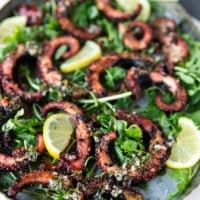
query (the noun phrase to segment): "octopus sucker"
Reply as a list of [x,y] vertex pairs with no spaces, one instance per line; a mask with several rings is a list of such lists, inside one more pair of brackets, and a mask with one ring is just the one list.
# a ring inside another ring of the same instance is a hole
[[[13,197],[15,197],[17,194],[23,187],[28,186],[34,184],[38,184],[49,185],[51,181],[52,180],[57,178],[58,177],[58,173],[57,172],[49,171],[34,171],[26,174],[24,174],[15,182],[9,187],[8,192],[8,196]],[[70,185],[71,184],[69,179],[65,178],[67,179],[65,182],[66,185]]]
[[123,110],[118,110],[115,115],[118,119],[127,121],[129,125],[133,124],[137,124],[142,130],[143,134],[147,134],[150,138],[149,144],[148,151],[151,157],[146,161],[138,168],[134,166],[127,168],[123,168],[113,163],[113,162],[109,153],[109,144],[117,138],[117,133],[111,132],[107,134],[102,137],[98,146],[96,150],[96,154],[97,162],[100,168],[106,173],[114,175],[117,171],[121,174],[136,183],[139,182],[147,181],[154,177],[163,166],[168,156],[167,153],[167,146],[165,142],[165,138],[164,138],[162,133],[159,129],[155,124],[155,123],[148,119],[140,115],[132,113],[130,114]]
[[124,34],[123,39],[124,44],[129,48],[133,49],[136,51],[146,49],[151,41],[153,36],[151,27],[146,23],[141,21],[134,21],[129,24],[127,29]]
[[155,100],[158,107],[163,110],[170,112],[180,111],[184,109],[186,105],[187,101],[187,94],[185,88],[180,84],[179,80],[174,77],[170,75],[163,75],[157,72],[151,72],[150,74],[150,78],[154,84],[164,84],[167,88],[167,90],[173,94],[175,98],[174,102],[167,104],[169,103],[165,103],[160,95],[156,96],[156,98]]
[[49,85],[60,85],[61,83],[62,77],[58,70],[54,68],[52,60],[53,55],[57,48],[62,45],[67,45],[68,49],[69,48],[67,52],[65,52],[62,56],[62,58],[66,59],[72,56],[77,53],[80,47],[79,46],[79,41],[75,38],[71,36],[63,36],[51,40],[45,43],[43,47],[42,55],[38,58],[38,69],[40,76],[43,81],[44,82]]
[[2,82],[2,87],[5,93],[10,96],[12,97],[19,96],[26,101],[30,102],[35,101],[39,101],[43,96],[44,95],[40,92],[29,92],[22,89],[20,87],[14,80],[14,74],[13,76],[15,66],[19,58],[20,58],[26,54],[27,52],[24,45],[23,44],[19,44],[16,50],[9,54],[2,63],[1,65],[2,77],[1,84]]
[[139,4],[137,5],[135,9],[132,13],[126,12],[121,11],[114,8],[111,4],[111,0],[95,0],[97,6],[100,11],[109,19],[117,21],[125,21],[130,19],[134,19],[139,15],[141,10],[142,10],[142,6]]
[[[96,38],[101,32],[101,27],[97,26],[98,25],[93,25],[84,29],[82,28],[76,27],[76,26],[66,15],[67,13],[73,5],[73,1],[59,1],[56,8],[56,17],[58,22],[63,30],[72,35],[78,38],[87,40],[91,40]],[[78,3],[77,1],[76,3]]]
[[89,128],[84,119],[84,116],[82,110],[72,103],[66,102],[58,102],[54,101],[56,102],[51,102],[45,105],[43,109],[43,115],[46,115],[48,111],[55,109],[63,110],[64,111],[70,115],[75,122],[76,126],[76,131],[75,129],[77,145],[76,146],[76,152],[75,154],[71,154],[61,153],[58,165],[58,169],[63,170],[69,172],[73,170],[82,170],[84,167],[85,160],[86,160],[90,152],[91,144],[90,136],[90,132]]

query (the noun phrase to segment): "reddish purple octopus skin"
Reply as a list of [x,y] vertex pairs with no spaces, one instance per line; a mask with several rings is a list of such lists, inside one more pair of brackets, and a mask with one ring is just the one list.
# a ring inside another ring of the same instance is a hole
[[89,155],[91,147],[90,131],[84,119],[84,116],[82,110],[75,105],[75,104],[67,102],[61,102],[56,101],[46,104],[43,108],[43,115],[45,116],[50,110],[57,109],[62,110],[69,114],[75,122],[76,126],[76,131],[75,129],[77,145],[76,146],[76,152],[75,154],[71,154],[61,153],[57,167],[59,170],[63,170],[67,172],[70,172],[74,170],[80,170],[84,169],[84,164],[86,160]]
[[9,155],[5,155],[7,154],[0,153],[0,170],[4,170],[6,171],[10,170],[15,171],[21,168],[26,166],[29,162],[29,157],[26,153],[24,148],[19,148],[21,149],[17,149],[13,151],[11,156]]
[[79,41],[75,38],[71,36],[61,36],[63,37],[59,37],[46,42],[43,47],[42,55],[38,58],[38,69],[40,76],[43,81],[44,82],[49,85],[61,85],[62,75],[54,68],[52,60],[53,55],[57,48],[62,45],[67,45],[69,48],[69,50],[62,55],[62,58],[66,59],[72,56],[77,53],[80,47],[79,45]]
[[185,88],[180,84],[179,80],[172,76],[171,75],[161,74],[158,72],[151,72],[150,74],[150,78],[154,84],[157,84],[161,83],[165,85],[169,91],[170,92],[175,96],[175,98],[174,102],[167,104],[169,103],[165,103],[160,95],[156,96],[155,101],[158,107],[163,110],[169,112],[181,111],[182,110],[185,108],[187,101],[187,94]]
[[[21,175],[21,177],[9,187],[8,192],[8,196],[13,197],[15,197],[17,194],[23,187],[34,184],[38,184],[49,185],[51,180],[56,178],[58,177],[58,173],[53,171],[46,171],[40,170],[42,171],[37,170],[37,171],[30,172],[26,174]],[[65,186],[67,186],[71,185],[71,183],[70,179],[65,176],[65,183],[64,181]]]
[[99,145],[96,150],[96,154],[97,162],[100,168],[107,174],[114,174],[118,172],[123,175],[123,184],[126,184],[126,180],[130,180],[135,183],[147,181],[154,177],[158,172],[163,167],[166,160],[168,158],[167,147],[165,140],[162,133],[159,129],[155,124],[155,123],[148,119],[140,115],[133,113],[130,114],[123,110],[118,110],[115,115],[117,119],[123,120],[127,121],[129,125],[133,124],[137,124],[142,130],[143,134],[147,134],[150,138],[148,150],[150,154],[150,158],[143,164],[139,167],[133,166],[127,169],[121,167],[113,163],[109,154],[109,150],[108,149],[109,143],[116,139],[118,135],[114,132],[111,132],[103,136],[100,141]]
[[[123,39],[124,45],[136,51],[142,50],[147,48],[151,41],[153,37],[152,29],[151,28],[147,23],[140,21],[134,21],[129,24],[127,29],[124,34]],[[137,36],[136,33],[133,32],[135,28],[139,28],[141,33],[140,34],[139,32],[140,36]]]
[[26,54],[27,53],[24,45],[23,44],[19,44],[16,50],[10,53],[4,60],[1,64],[2,81],[1,79],[1,81],[2,87],[5,93],[10,96],[13,97],[19,96],[26,101],[30,102],[35,101],[39,101],[42,97],[43,99],[43,94],[40,92],[29,92],[22,89],[20,87],[14,80],[14,74],[13,76],[15,66],[19,58],[20,58]]
[[125,21],[130,19],[134,19],[139,15],[141,10],[142,10],[142,7],[139,3],[136,7],[135,10],[131,13],[127,12],[123,12],[112,7],[111,4],[111,0],[95,0],[96,4],[98,8],[108,19],[116,21]]

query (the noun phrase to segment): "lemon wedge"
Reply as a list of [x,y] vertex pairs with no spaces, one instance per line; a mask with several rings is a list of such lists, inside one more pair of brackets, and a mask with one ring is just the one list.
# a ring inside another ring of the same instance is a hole
[[14,16],[16,17],[11,17],[7,18],[0,23],[0,43],[4,43],[5,39],[10,36],[13,36],[11,35],[15,34],[15,32],[17,28],[21,28],[25,27],[25,26],[27,22],[27,18],[24,16]]
[[54,114],[47,118],[44,123],[43,130],[43,137],[46,148],[49,154],[54,158],[58,159],[61,152],[63,152],[66,147],[67,147],[69,143],[71,138],[74,131],[75,125],[73,121],[69,115],[64,113],[60,113],[58,114]]
[[176,142],[174,143],[172,147],[170,156],[166,163],[166,165],[170,168],[179,169],[188,168],[193,166],[199,161],[200,157],[200,132],[197,128],[194,123],[191,119],[185,117],[181,117],[178,122],[179,126],[180,126],[181,130],[178,135],[177,138]]
[[61,65],[60,70],[65,73],[71,72],[82,68],[86,67],[92,63],[92,62],[101,57],[102,54],[101,49],[99,46],[99,45],[92,41],[86,41],[86,42],[82,49],[75,55],[66,61]]
[[142,9],[139,15],[136,19],[138,20],[147,21],[149,19],[151,12],[151,8],[150,4],[148,0],[116,0],[116,1],[123,10],[127,12],[133,12],[138,4],[141,4],[142,5]]

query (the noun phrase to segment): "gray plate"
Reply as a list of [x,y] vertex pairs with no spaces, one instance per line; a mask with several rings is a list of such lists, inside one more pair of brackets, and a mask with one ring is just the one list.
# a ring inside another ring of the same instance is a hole
[[[162,3],[162,5],[165,9],[165,15],[170,18],[172,18],[179,22],[184,19],[185,21],[184,30],[192,34],[196,39],[200,39],[200,27],[198,23],[192,18],[180,4],[176,3]],[[175,187],[175,185],[174,181],[170,178],[169,174],[165,174],[164,176],[159,176],[150,181],[147,194],[143,196],[145,196],[145,200],[165,200],[167,196],[168,193],[174,191]],[[189,200],[199,200],[198,194],[200,193],[200,186],[198,186],[200,181],[200,170],[196,175],[191,185],[180,199]],[[22,2],[31,2],[31,0],[0,0],[0,19],[3,19],[14,7],[18,5]],[[24,199],[28,200],[32,199],[31,197],[23,196],[22,193],[17,196],[21,198],[19,199]],[[6,200],[7,198],[3,196],[2,197],[0,192],[0,200]],[[39,0],[34,0],[34,2],[39,2]]]

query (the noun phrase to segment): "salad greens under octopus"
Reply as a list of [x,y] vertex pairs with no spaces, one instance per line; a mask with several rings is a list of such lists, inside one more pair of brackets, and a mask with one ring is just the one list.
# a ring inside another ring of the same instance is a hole
[[[0,190],[8,196],[17,199],[50,199],[54,200],[75,199],[124,199],[129,200],[156,199],[177,199],[187,188],[198,169],[198,163],[192,167],[185,169],[170,169],[164,165],[170,154],[171,146],[175,142],[179,131],[178,120],[182,115],[191,118],[199,127],[200,93],[200,59],[200,43],[182,30],[182,23],[178,24],[172,19],[164,17],[162,8],[154,2],[150,2],[152,13],[145,21],[137,18],[144,9],[140,3],[136,4],[132,12],[125,11],[119,1],[103,0],[61,0],[56,2],[52,1],[42,1],[40,6],[29,4],[22,4],[13,12],[14,16],[24,16],[28,19],[25,27],[17,28],[11,36],[5,38],[4,44],[0,49],[0,70],[1,84],[0,123],[1,127],[0,142]],[[42,131],[45,120],[50,116],[59,112],[67,113],[75,123],[74,135],[70,138],[70,143],[57,159],[51,157],[46,149]],[[77,66],[68,74],[59,69],[63,62],[75,56],[87,41],[97,44],[103,54],[83,68]],[[166,180],[163,188],[168,191],[159,198],[152,194],[152,187],[162,191],[162,180]]]

